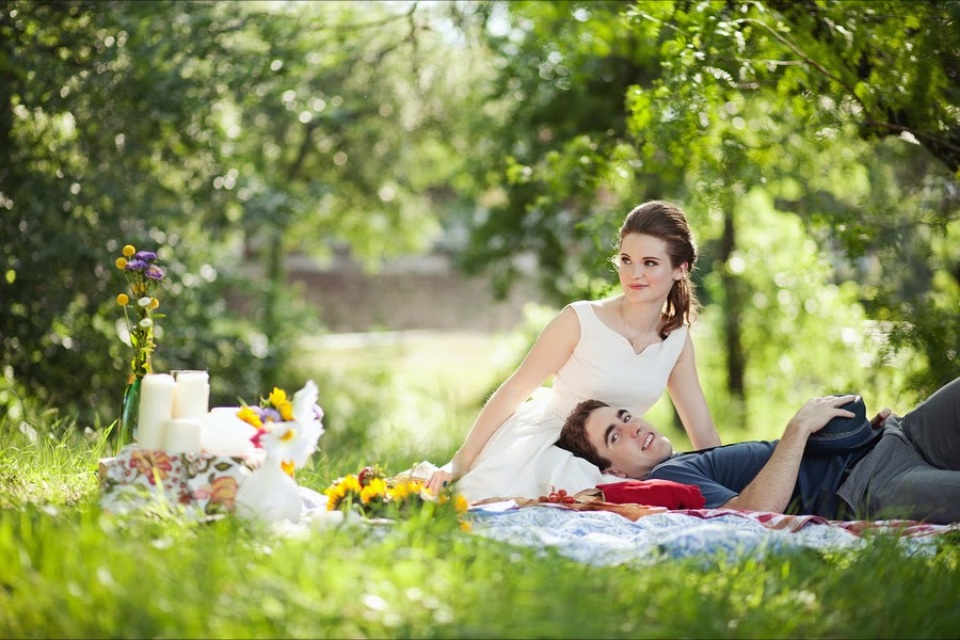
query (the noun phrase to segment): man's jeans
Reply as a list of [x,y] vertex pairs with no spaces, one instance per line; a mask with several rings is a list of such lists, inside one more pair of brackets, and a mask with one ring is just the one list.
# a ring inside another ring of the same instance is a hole
[[903,518],[938,523],[960,522],[960,379],[956,379],[933,394],[926,401],[897,421],[894,417],[887,420],[884,435],[876,447],[855,466],[838,494],[853,507],[856,516],[870,519],[887,518]]

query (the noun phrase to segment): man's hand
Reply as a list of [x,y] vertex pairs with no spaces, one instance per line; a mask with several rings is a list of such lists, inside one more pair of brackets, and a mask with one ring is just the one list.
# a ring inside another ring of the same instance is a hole
[[821,429],[834,417],[854,417],[855,413],[839,408],[857,399],[857,395],[846,395],[844,396],[830,396],[813,398],[803,405],[787,425],[784,435],[792,429],[796,431],[805,438]]
[[787,506],[796,484],[801,460],[809,435],[823,428],[833,417],[852,417],[856,414],[839,407],[856,399],[856,395],[816,397],[805,403],[789,422],[771,457],[755,478],[747,485],[741,493],[724,504],[724,508],[782,513]]
[[892,410],[889,408],[884,408],[874,416],[871,420],[871,424],[874,429],[878,429],[882,427],[885,420],[892,414]]

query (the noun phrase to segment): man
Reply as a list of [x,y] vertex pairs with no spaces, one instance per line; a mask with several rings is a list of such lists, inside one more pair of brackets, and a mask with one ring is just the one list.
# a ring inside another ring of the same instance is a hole
[[700,487],[708,507],[824,516],[833,519],[861,519],[902,518],[938,523],[960,522],[960,377],[938,390],[918,407],[899,419],[886,409],[867,423],[862,399],[851,395],[815,398],[807,402],[787,424],[780,440],[771,442],[744,442],[688,453],[676,454],[669,440],[647,422],[597,400],[581,402],[566,420],[558,445],[597,465],[603,471],[623,478],[668,480]]

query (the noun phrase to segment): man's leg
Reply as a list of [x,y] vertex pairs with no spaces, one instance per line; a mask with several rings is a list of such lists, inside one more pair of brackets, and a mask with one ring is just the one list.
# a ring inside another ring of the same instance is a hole
[[960,377],[941,388],[915,409],[902,418],[901,424],[905,434],[913,446],[929,464],[941,469],[960,470]]
[[877,488],[871,498],[870,519],[901,518],[941,524],[960,522],[960,471],[938,469],[917,460],[919,464],[899,477],[896,481]]

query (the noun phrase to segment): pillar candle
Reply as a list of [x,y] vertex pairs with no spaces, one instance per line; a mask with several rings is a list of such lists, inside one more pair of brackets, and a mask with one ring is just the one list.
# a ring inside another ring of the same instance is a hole
[[164,446],[164,439],[163,428],[166,422],[172,418],[173,400],[175,388],[175,382],[172,376],[168,374],[146,374],[143,378],[141,385],[141,392],[138,417],[137,440],[141,448],[151,450],[161,450]]
[[173,418],[179,419],[202,420],[208,412],[209,392],[208,375],[206,371],[175,371],[176,386],[174,400]]
[[201,427],[199,421],[188,419],[171,419],[164,423],[165,441],[164,450],[171,453],[201,453]]

